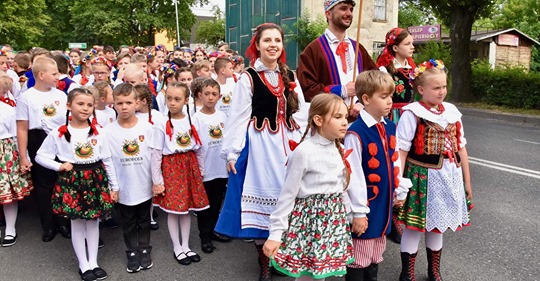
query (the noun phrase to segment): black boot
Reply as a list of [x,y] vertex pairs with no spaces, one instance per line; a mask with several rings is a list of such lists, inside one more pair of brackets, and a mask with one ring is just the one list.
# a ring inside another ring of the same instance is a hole
[[264,254],[263,249],[263,245],[255,245],[257,249],[258,253],[258,260],[260,268],[260,270],[259,281],[271,281],[271,273],[270,264],[269,266],[270,261],[268,257]]
[[402,227],[398,222],[397,218],[399,211],[400,210],[394,209],[393,208],[392,220],[391,233],[387,236],[391,239],[390,240],[398,244],[402,243],[401,242],[401,237],[403,232]]
[[378,264],[371,264],[366,268],[364,270],[364,281],[377,281],[378,269]]
[[347,267],[347,273],[345,276],[345,281],[364,281],[365,268],[355,268]]
[[410,254],[405,252],[401,252],[402,270],[400,276],[399,281],[416,281],[415,276],[415,262],[417,254],[418,253]]
[[429,281],[442,281],[442,278],[440,274],[440,262],[442,249],[438,251],[434,251],[428,248],[426,248],[427,252],[428,264],[428,271]]

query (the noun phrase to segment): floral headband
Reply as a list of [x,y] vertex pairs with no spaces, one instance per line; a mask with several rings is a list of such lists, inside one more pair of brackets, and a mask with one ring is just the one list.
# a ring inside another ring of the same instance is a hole
[[161,44],[158,44],[155,48],[156,53],[158,51],[166,52],[165,46]]
[[397,27],[396,28],[392,28],[386,35],[386,45],[388,46],[395,45],[395,41],[396,39],[401,33],[404,29]]
[[91,62],[92,65],[100,63],[104,64],[110,69],[108,70],[112,69],[112,64],[108,60],[103,57],[96,57],[92,59]]
[[437,60],[431,59],[428,61],[426,61],[422,63],[415,68],[413,72],[411,72],[410,76],[411,80],[416,78],[423,73],[428,69],[437,68],[442,70],[446,70],[446,69],[442,60]]
[[0,56],[7,56],[7,52],[3,50],[0,50]]
[[97,51],[95,49],[91,49],[88,53],[89,54],[87,54],[81,59],[82,63],[86,63],[87,61],[91,61],[92,59],[93,58],[97,56]]
[[167,67],[163,67],[162,70],[163,73],[165,78],[168,78],[173,76],[178,69],[178,66],[176,64],[172,63]]

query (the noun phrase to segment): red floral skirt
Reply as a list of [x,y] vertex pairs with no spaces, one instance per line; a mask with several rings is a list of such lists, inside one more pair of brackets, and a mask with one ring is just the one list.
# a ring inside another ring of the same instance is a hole
[[54,215],[55,214],[72,219],[97,219],[109,214],[112,210],[113,206],[108,185],[108,179],[103,167],[103,163],[101,161],[91,164],[77,165],[70,171],[59,172],[57,181],[54,187],[53,193],[51,201]]
[[30,178],[30,173],[22,174],[20,172],[19,155],[13,138],[0,139],[0,204],[9,204],[15,201],[21,200],[25,197],[30,195],[30,192],[33,188],[32,182]]
[[154,198],[154,205],[158,206],[166,212],[177,214],[187,214],[190,210],[197,211],[209,208],[209,202],[203,185],[202,178],[196,156],[193,150],[185,153],[178,153],[163,156],[162,165],[162,172],[164,177],[165,193],[163,196],[158,196]]

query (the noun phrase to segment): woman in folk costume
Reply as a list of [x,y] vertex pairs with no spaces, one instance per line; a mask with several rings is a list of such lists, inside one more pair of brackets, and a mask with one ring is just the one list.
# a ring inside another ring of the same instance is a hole
[[[251,65],[240,77],[233,95],[238,98],[233,102],[226,126],[232,129],[225,134],[221,156],[227,159],[227,166],[230,173],[227,192],[222,212],[218,220],[215,231],[230,237],[254,239],[259,255],[259,262],[261,269],[259,280],[272,280],[268,265],[269,260],[262,251],[263,245],[269,234],[269,216],[275,209],[285,177],[287,156],[291,153],[288,140],[300,141],[301,135],[300,126],[297,122],[299,115],[294,113],[305,106],[303,95],[295,76],[285,64],[284,37],[281,27],[272,23],[266,23],[258,26],[246,53]],[[302,115],[302,120],[307,119]]]

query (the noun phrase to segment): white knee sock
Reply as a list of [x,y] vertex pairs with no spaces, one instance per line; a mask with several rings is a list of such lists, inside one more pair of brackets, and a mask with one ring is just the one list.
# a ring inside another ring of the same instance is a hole
[[[180,220],[180,225],[182,240],[182,251],[186,253],[192,250],[190,248],[189,245],[190,229],[191,223],[191,218],[190,214],[186,214],[184,215],[180,215],[179,222]],[[189,254],[192,255],[194,254]]]
[[98,220],[85,220],[86,228],[86,238],[87,242],[88,260],[90,269],[98,268],[97,258],[98,254],[99,234],[99,224]]
[[71,220],[71,233],[72,237],[71,239],[74,250],[78,260],[80,269],[83,273],[86,271],[91,269],[88,261],[85,243],[86,231],[86,225],[84,220],[78,219],[74,219],[76,220]]
[[153,216],[154,206],[155,205],[151,204],[150,211],[150,216],[151,222],[154,222],[155,221]]
[[402,252],[406,252],[412,254],[417,253],[418,251],[418,245],[422,234],[421,232],[412,230],[405,228],[403,232],[403,233],[400,246],[400,251]]
[[182,247],[180,243],[180,239],[179,237],[180,233],[179,226],[179,215],[175,214],[170,214],[169,212],[167,219],[168,228],[171,240],[173,244],[175,256],[177,256],[182,252]]
[[427,232],[426,233],[425,241],[426,247],[434,251],[439,251],[443,246],[443,233]]
[[13,202],[8,204],[4,204],[3,207],[6,224],[6,230],[5,235],[9,235],[16,236],[16,229],[15,227],[17,218],[18,210],[18,205],[17,200]]

